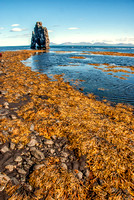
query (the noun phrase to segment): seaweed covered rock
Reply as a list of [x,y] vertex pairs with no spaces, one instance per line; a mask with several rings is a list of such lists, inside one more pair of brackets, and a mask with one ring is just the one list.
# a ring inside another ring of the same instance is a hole
[[42,22],[36,22],[36,24],[33,33],[32,31],[31,45],[31,49],[36,49],[36,47],[39,49],[49,49],[49,42],[50,44],[49,39],[48,32],[47,28],[42,26]]

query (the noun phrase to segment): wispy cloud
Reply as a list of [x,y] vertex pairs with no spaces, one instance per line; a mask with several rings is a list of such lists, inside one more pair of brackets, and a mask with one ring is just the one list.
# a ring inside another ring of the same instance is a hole
[[80,28],[77,27],[72,27],[68,28],[68,30],[76,30]]
[[4,27],[0,27],[0,30],[4,30]]
[[115,40],[118,42],[134,42],[134,37],[125,37],[123,38],[119,38]]
[[13,28],[9,31],[12,32],[19,32],[26,31],[28,29],[17,28]]
[[54,31],[52,30],[48,30],[49,33]]
[[17,33],[16,31],[16,35],[13,34],[9,36],[4,36],[4,38],[31,38],[32,36],[32,34],[28,33]]
[[20,26],[20,24],[12,24],[11,26],[13,27]]

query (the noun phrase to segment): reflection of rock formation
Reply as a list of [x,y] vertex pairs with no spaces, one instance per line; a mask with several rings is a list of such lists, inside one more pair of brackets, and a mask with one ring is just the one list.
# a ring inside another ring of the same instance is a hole
[[35,49],[37,44],[37,48],[39,49],[48,49],[49,47],[49,42],[50,44],[49,39],[47,28],[42,26],[42,22],[36,22],[36,24],[33,32],[32,32],[31,47],[33,49]]

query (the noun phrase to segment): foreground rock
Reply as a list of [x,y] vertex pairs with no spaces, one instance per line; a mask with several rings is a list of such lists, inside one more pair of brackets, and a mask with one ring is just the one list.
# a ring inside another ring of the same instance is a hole
[[[18,184],[19,181],[21,183],[29,181],[27,179],[33,170],[30,169],[38,169],[45,165],[42,163],[45,163],[46,159],[52,157],[59,158],[59,162],[58,165],[68,171],[74,173],[74,174],[78,179],[83,180],[84,183],[88,177],[89,179],[89,174],[90,172],[86,166],[86,157],[84,156],[80,158],[78,158],[75,152],[76,151],[71,151],[67,148],[68,146],[68,141],[66,138],[58,137],[53,137],[53,138],[49,140],[32,132],[31,135],[31,140],[24,148],[20,149],[19,148],[20,144],[16,145],[17,146],[13,148],[13,144],[12,142],[8,142],[5,144],[1,144],[0,147],[0,159],[1,157],[0,164],[0,169],[1,173],[5,173],[9,179],[13,180],[14,177]],[[32,140],[33,134],[35,139],[33,139]]]

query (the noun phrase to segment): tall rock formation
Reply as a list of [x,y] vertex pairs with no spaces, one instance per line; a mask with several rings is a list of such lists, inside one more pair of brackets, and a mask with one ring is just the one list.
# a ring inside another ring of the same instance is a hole
[[31,48],[34,49],[38,48],[39,49],[49,49],[49,43],[50,43],[49,39],[48,32],[47,28],[42,26],[42,22],[36,22],[36,24],[33,32],[32,33],[31,44]]

